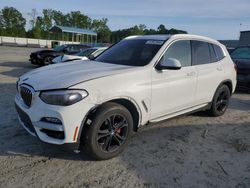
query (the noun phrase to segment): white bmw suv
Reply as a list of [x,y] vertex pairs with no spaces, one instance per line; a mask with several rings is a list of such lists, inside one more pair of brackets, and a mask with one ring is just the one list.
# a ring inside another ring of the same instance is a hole
[[236,72],[232,61],[225,47],[217,41],[205,37],[183,34],[176,35],[162,35],[130,36],[116,44],[103,53],[94,60],[83,63],[79,62],[47,66],[32,71],[20,77],[17,83],[17,94],[15,98],[15,103],[19,119],[24,128],[31,134],[48,143],[60,145],[71,144],[84,151],[95,159],[108,159],[117,155],[125,148],[132,132],[137,130],[139,126],[152,122],[156,122],[183,114],[199,110],[209,110],[213,116],[222,116],[228,107],[230,95],[234,92],[236,84]]

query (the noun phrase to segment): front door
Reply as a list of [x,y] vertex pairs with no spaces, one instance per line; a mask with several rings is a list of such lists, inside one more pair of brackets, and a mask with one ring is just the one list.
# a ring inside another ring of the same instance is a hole
[[182,68],[178,70],[164,70],[160,71],[155,69],[152,70],[152,89],[151,112],[151,119],[159,118],[166,115],[186,109],[192,107],[194,102],[195,94],[197,79],[197,75],[196,68],[191,65],[191,44],[189,40],[181,40],[174,42],[170,45],[165,53],[161,59],[162,62],[168,58],[174,58],[180,61]]

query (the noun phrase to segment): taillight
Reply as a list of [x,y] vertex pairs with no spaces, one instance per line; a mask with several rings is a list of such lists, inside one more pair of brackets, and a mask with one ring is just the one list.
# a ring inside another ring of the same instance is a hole
[[234,68],[237,73],[237,66],[234,62]]

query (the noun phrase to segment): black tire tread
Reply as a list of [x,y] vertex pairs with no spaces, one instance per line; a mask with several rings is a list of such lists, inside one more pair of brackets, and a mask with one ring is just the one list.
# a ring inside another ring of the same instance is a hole
[[211,108],[209,111],[211,116],[216,117],[221,116],[225,113],[226,109],[223,113],[217,113],[219,112],[215,109],[215,105],[217,104],[215,104],[219,94],[220,94],[221,90],[225,90],[224,89],[228,91],[228,92],[230,96],[230,90],[228,86],[224,84],[220,86],[219,86],[215,93],[215,95],[214,95],[212,103]]
[[[128,109],[121,105],[113,102],[107,102],[99,107],[95,113],[91,124],[87,130],[87,131],[83,137],[83,143],[82,148],[87,155],[96,160],[104,160],[109,159],[117,155],[123,151],[127,144],[133,128],[133,121],[132,116]],[[124,113],[127,117],[130,122],[129,130],[127,139],[125,143],[121,146],[121,149],[119,149],[115,152],[110,155],[108,154],[104,154],[97,149],[93,140],[93,136],[95,133],[95,126],[99,126],[97,125],[102,122],[103,116],[113,110],[117,110]]]

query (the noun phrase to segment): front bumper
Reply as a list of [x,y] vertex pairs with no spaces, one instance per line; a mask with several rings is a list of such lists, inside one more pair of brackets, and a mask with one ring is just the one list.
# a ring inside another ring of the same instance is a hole
[[[49,105],[45,103],[39,98],[37,94],[34,96],[31,107],[28,108],[24,103],[18,94],[17,94],[15,98],[15,104],[18,114],[19,120],[21,124],[25,129],[28,132],[32,135],[38,137],[42,141],[47,143],[60,145],[74,143],[78,143],[80,139],[81,128],[83,120],[89,111],[94,105],[87,103],[83,100],[70,106],[61,106]],[[56,118],[60,120],[62,124],[58,124],[50,122],[44,122],[43,119],[45,117]]]
[[29,60],[31,63],[36,65],[39,64],[43,63],[43,61],[42,57],[40,57],[36,54],[32,54],[31,56],[30,54],[30,59]]

